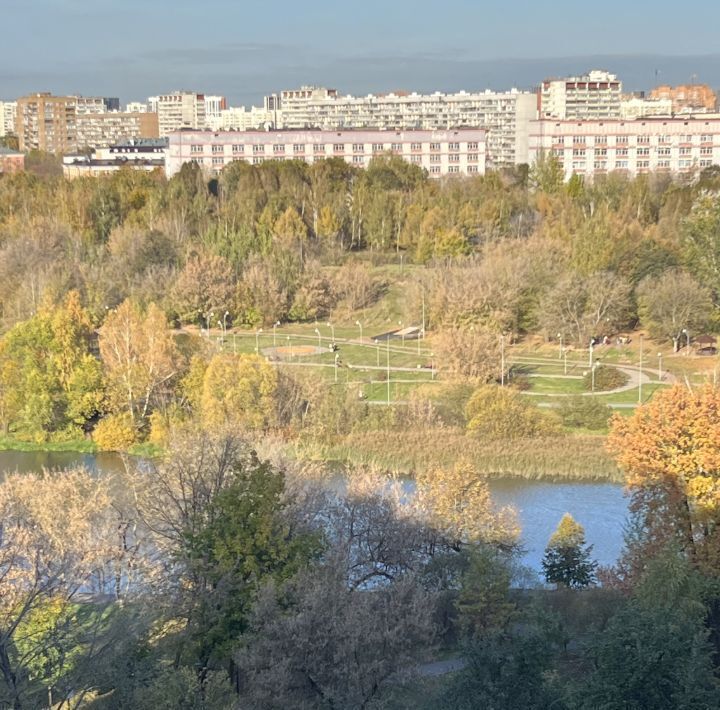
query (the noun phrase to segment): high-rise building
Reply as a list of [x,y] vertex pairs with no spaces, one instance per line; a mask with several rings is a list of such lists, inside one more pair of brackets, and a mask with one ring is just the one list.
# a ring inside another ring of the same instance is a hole
[[484,174],[486,155],[486,131],[479,129],[464,128],[451,130],[413,130],[393,131],[371,130],[327,130],[247,131],[175,131],[170,136],[166,171],[169,178],[178,172],[185,163],[198,163],[209,173],[216,173],[234,161],[244,161],[257,166],[267,160],[302,160],[309,163],[332,157],[339,158],[356,167],[367,167],[374,156],[393,154],[427,170],[430,177],[437,177]]
[[0,137],[11,134],[15,134],[16,128],[16,123],[17,103],[14,101],[0,101]]
[[487,163],[494,167],[511,166],[528,162],[527,139],[529,121],[537,117],[537,99],[534,93],[513,90],[505,92],[461,92],[450,94],[437,92],[432,94],[398,93],[360,97],[341,95],[334,89],[306,86],[296,90],[288,90],[265,97],[265,109],[274,113],[276,129],[298,129],[315,128],[325,130],[362,129],[375,130],[442,130],[464,127],[481,128],[487,131]]
[[149,108],[147,103],[139,102],[130,102],[126,104],[125,113],[145,113],[149,112]]
[[546,119],[531,123],[530,156],[533,163],[541,154],[554,156],[561,164],[568,179],[574,174],[591,178],[611,172],[622,172],[633,176],[656,171],[678,174],[689,174],[720,163],[720,118],[700,115],[694,117],[654,118],[628,120],[610,119],[583,121],[565,121]]
[[76,118],[76,149],[93,148],[101,148],[132,139],[155,139],[159,138],[158,115],[153,113],[130,113],[109,112],[97,114],[93,113],[79,114]]
[[232,107],[221,111],[219,118],[208,122],[208,127],[214,130],[245,130],[262,129],[267,127],[274,128],[278,112],[274,111],[269,111],[262,107],[251,106],[249,109],[242,107]]
[[225,97],[221,96],[206,96],[204,97],[205,109],[205,114],[206,126],[215,128],[214,127],[219,125],[222,111],[227,109],[227,103]]
[[707,112],[715,112],[717,105],[717,98],[715,93],[707,84],[692,84],[673,87],[666,85],[657,87],[651,91],[650,98],[668,100],[672,101],[672,114]]
[[587,120],[619,117],[622,97],[622,82],[618,80],[616,75],[600,70],[593,70],[584,76],[555,79],[548,79],[543,82],[540,89],[540,118],[555,118],[563,120]]
[[198,129],[206,127],[205,95],[193,92],[177,91],[172,93],[158,96],[157,111],[160,137],[166,137],[173,131],[183,128],[191,128]]
[[24,152],[34,149],[55,153],[64,153],[77,149],[77,141],[75,120],[77,115],[77,96],[54,96],[49,93],[39,93],[17,99],[16,130],[20,150]]

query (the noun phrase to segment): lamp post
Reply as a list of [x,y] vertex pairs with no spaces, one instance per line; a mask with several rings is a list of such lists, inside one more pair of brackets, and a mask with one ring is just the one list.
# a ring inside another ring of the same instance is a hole
[[557,336],[559,340],[560,346],[559,354],[559,358],[562,358],[564,349],[563,344],[563,337],[562,333],[558,333]]
[[276,329],[279,325],[280,327],[280,323],[281,322],[277,321],[273,324],[273,347],[276,347]]
[[567,348],[563,347],[562,352],[563,359],[564,365],[564,374],[567,375]]
[[690,353],[690,334],[688,330],[683,328],[682,333],[685,334],[687,343],[686,355],[687,357]]
[[377,364],[378,369],[380,366],[380,355],[379,342],[376,338],[374,342],[376,346]]
[[256,331],[256,346],[255,350],[256,354],[259,354],[259,335],[263,332],[262,328]]
[[589,367],[592,367],[593,363],[594,338],[591,338],[589,344]]
[[317,334],[318,338],[318,346],[321,350],[322,347],[321,340],[321,334],[318,328],[315,328],[314,331]]
[[362,343],[363,337],[363,328],[362,323],[358,320],[357,319],[355,324],[359,327],[360,333],[360,340]]
[[224,329],[222,321],[218,320],[218,325],[220,329],[220,333],[222,333],[218,336],[218,340],[219,344],[224,343],[225,339],[224,334]]
[[339,355],[340,354],[336,353],[334,359],[334,378],[336,384],[338,381],[338,367]]
[[663,380],[662,361],[662,353],[658,352],[659,372],[659,380],[661,381]]
[[223,337],[225,340],[227,333],[227,319],[229,315],[229,311],[226,310],[223,316]]
[[591,369],[591,392],[594,393],[595,389],[595,372],[597,368],[600,364],[600,360],[598,358],[593,365]]
[[335,339],[334,326],[330,321],[329,323],[328,321],[327,326],[331,328],[331,332],[332,342],[333,346],[335,343]]

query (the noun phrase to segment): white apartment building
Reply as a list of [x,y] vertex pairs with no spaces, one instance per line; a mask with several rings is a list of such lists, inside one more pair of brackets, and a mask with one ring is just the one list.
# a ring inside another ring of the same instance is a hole
[[[177,91],[170,94],[157,96],[157,108],[159,131],[161,137],[167,136],[173,131],[183,128],[192,128],[197,129],[206,127],[205,95],[192,92]],[[152,96],[149,101],[152,105]]]
[[568,121],[540,120],[532,123],[530,137],[530,158],[534,163],[541,153],[555,156],[563,166],[567,180],[575,173],[589,178],[615,171],[623,172],[633,176],[654,171],[665,171],[676,174],[686,174],[720,163],[720,115],[713,118],[700,116],[693,118],[655,118],[628,120],[590,121]]
[[575,120],[584,120],[616,118],[620,116],[620,105],[622,98],[622,84],[615,75],[601,70],[593,70],[584,76],[555,79],[548,79],[543,82],[540,89],[540,117]]
[[332,157],[340,158],[357,167],[367,167],[374,155],[394,154],[427,170],[430,177],[481,175],[485,173],[486,151],[486,132],[481,129],[457,129],[453,130],[410,130],[402,131],[356,130],[329,131],[315,130],[259,131],[230,131],[220,132],[181,130],[170,134],[166,172],[169,177],[177,173],[183,164],[193,162],[199,164],[209,173],[216,173],[232,162],[240,160],[256,165],[268,160],[303,160],[309,163]]
[[138,102],[129,102],[126,106],[125,113],[145,113],[149,112],[148,103]]
[[653,99],[634,97],[622,100],[620,107],[620,113],[619,117],[623,119],[633,119],[645,117],[660,116],[672,116],[672,100],[668,98],[666,99]]
[[208,118],[208,127],[214,130],[237,130],[241,131],[270,128],[274,128],[278,112],[274,111],[269,111],[262,107],[257,107],[253,106],[248,109],[244,107],[232,107],[221,111],[219,117],[215,119]]
[[15,134],[16,126],[17,102],[13,101],[0,101],[0,137],[10,134]]
[[325,130],[367,129],[372,130],[440,130],[464,127],[482,128],[487,131],[487,163],[494,167],[506,167],[529,162],[527,141],[529,122],[537,117],[537,98],[534,93],[517,91],[499,92],[494,91],[421,94],[402,94],[370,95],[363,97],[340,95],[333,89],[318,87],[303,87],[265,97],[265,108],[269,111],[278,111],[275,124],[278,129],[296,129],[315,128]]
[[206,96],[204,97],[205,107],[205,113],[206,127],[213,128],[219,123],[222,111],[227,109],[227,102],[225,97],[221,96]]

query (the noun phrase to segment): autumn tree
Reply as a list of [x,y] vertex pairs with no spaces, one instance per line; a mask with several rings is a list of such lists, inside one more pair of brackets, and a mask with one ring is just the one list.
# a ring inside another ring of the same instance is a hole
[[659,278],[648,277],[641,282],[637,290],[640,317],[652,336],[659,339],[672,339],[674,352],[678,351],[685,331],[699,335],[708,325],[712,315],[713,305],[710,291],[685,271],[676,269],[665,272]]
[[566,588],[580,588],[592,585],[595,580],[595,570],[598,564],[591,559],[592,547],[586,545],[584,528],[572,518],[570,514],[566,513],[559,523],[557,528],[550,538],[542,562],[543,571],[547,582]]
[[438,368],[452,377],[468,377],[483,383],[492,382],[506,375],[502,373],[501,336],[487,328],[476,326],[467,327],[450,327],[442,329],[433,336],[433,346]]
[[151,412],[178,373],[180,366],[180,356],[163,312],[152,303],[144,315],[137,306],[128,300],[109,313],[99,332],[99,346],[108,384],[108,392],[112,409],[117,412],[126,411],[135,428],[142,428]]
[[304,259],[304,246],[308,236],[308,230],[302,218],[294,207],[288,207],[275,222],[273,226],[273,232],[276,238],[287,248],[298,246],[300,262],[303,263]]
[[711,385],[693,389],[679,385],[659,393],[648,403],[638,408],[631,417],[613,416],[608,444],[625,476],[631,499],[630,508],[642,529],[641,545],[647,552],[638,554],[639,560],[671,543],[677,544],[691,560],[708,569],[717,571],[720,567],[720,391]]
[[720,252],[720,193],[708,190],[701,192],[694,202],[689,214],[682,224],[682,239],[687,262],[704,285],[712,290],[716,297],[720,294],[720,261],[717,256]]
[[[198,253],[189,257],[175,284],[173,302],[180,318],[186,322],[193,322],[204,325],[213,312],[221,319],[223,313],[232,306],[235,280],[231,267],[223,257],[212,254]],[[210,327],[214,327],[216,321],[210,317]]]

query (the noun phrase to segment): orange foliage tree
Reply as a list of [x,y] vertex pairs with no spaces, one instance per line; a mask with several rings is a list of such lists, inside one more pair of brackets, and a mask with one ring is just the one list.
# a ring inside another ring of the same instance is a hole
[[720,566],[720,389],[709,385],[696,389],[686,388],[678,385],[657,395],[628,418],[613,416],[608,445],[625,474],[631,500],[631,509],[640,527],[643,545],[648,552],[674,542],[680,546],[692,560],[706,568],[718,570]]

